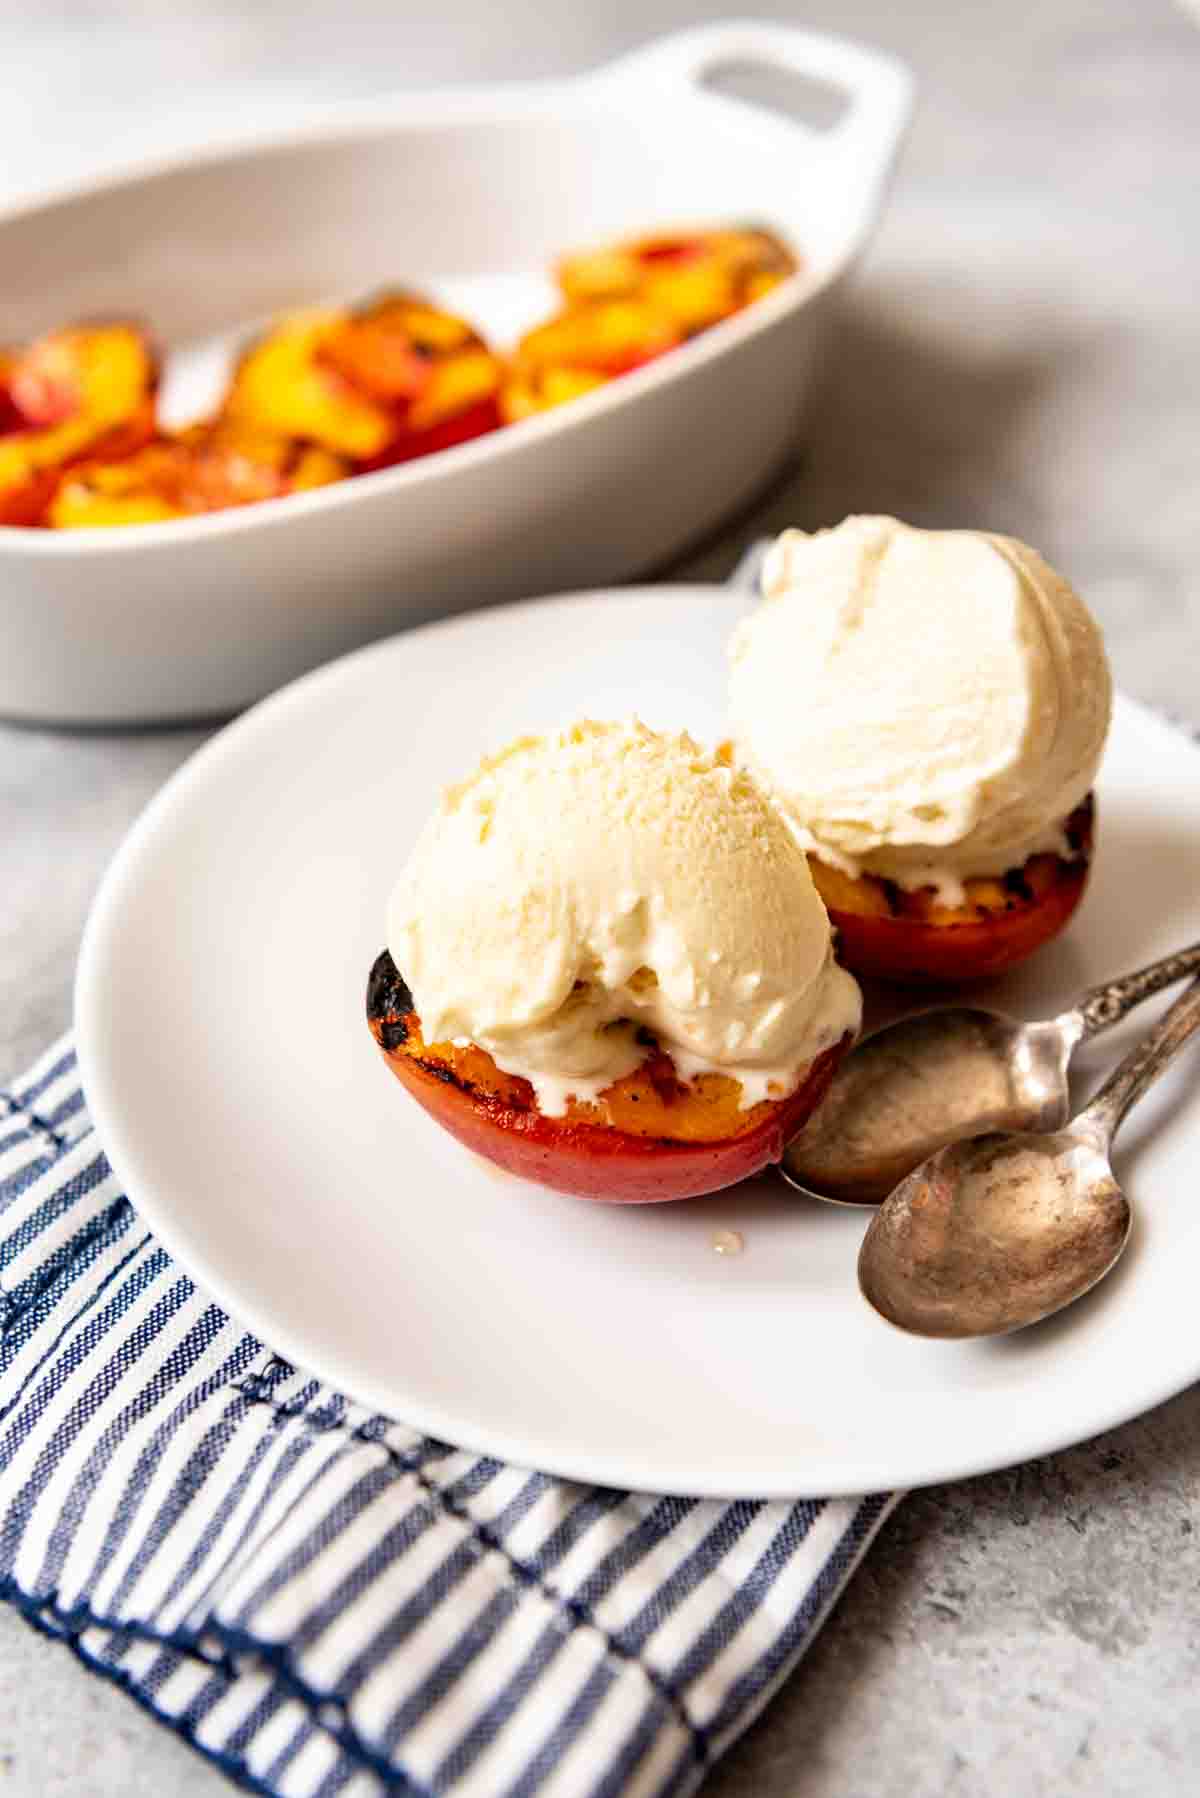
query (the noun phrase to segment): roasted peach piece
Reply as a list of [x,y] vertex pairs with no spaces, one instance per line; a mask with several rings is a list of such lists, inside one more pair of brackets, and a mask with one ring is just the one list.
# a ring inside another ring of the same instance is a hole
[[366,995],[370,1029],[391,1070],[423,1108],[462,1144],[510,1172],[576,1196],[615,1202],[643,1203],[698,1196],[724,1188],[773,1164],[817,1107],[850,1040],[848,1036],[814,1060],[799,1086],[789,1095],[741,1110],[737,1081],[708,1073],[686,1083],[679,1082],[670,1058],[647,1037],[647,1057],[640,1067],[607,1089],[600,1104],[570,1100],[564,1117],[547,1117],[539,1111],[531,1085],[520,1077],[504,1073],[481,1047],[424,1043],[410,992],[386,950],[373,965]]
[[55,528],[83,528],[154,522],[250,504],[338,481],[353,471],[347,461],[315,445],[251,430],[229,420],[197,425],[176,435],[160,437],[124,461],[88,460],[65,473],[48,511],[48,523]]
[[522,337],[517,353],[517,361],[542,369],[569,368],[611,377],[634,370],[680,344],[683,333],[663,312],[641,301],[621,298],[596,302],[565,311]]
[[638,299],[616,298],[570,308],[525,335],[518,346],[500,399],[503,416],[509,423],[577,397],[659,357],[683,342],[683,332],[665,312]]
[[966,880],[964,904],[954,907],[940,905],[932,888],[909,892],[874,876],[851,877],[810,856],[812,877],[837,931],[839,960],[851,971],[903,983],[958,982],[996,975],[1021,962],[1062,930],[1079,903],[1088,878],[1093,834],[1093,802],[1090,795],[1067,821],[1066,834],[1074,855],[1070,860],[1051,854],[1037,854],[1003,877]]
[[541,368],[514,364],[507,377],[501,393],[500,405],[504,422],[511,423],[554,408],[602,387],[612,378],[608,375],[580,368],[558,367]]
[[307,440],[354,462],[359,469],[378,469],[480,436],[500,423],[497,405],[502,365],[467,323],[411,295],[386,294],[358,311],[315,311],[288,318],[248,351],[239,364],[223,408],[224,417],[283,436]]
[[42,524],[62,471],[85,456],[121,457],[140,447],[153,433],[158,364],[146,335],[133,324],[114,322],[74,327],[49,334],[21,350],[0,357],[0,524]]
[[701,231],[641,239],[565,259],[557,268],[559,284],[568,303],[564,310],[520,340],[501,399],[502,416],[510,422],[566,402],[650,361],[759,298],[798,267],[790,251],[765,231]]
[[124,461],[84,461],[64,473],[46,509],[44,522],[52,528],[67,529],[159,522],[183,516],[183,508],[176,504],[166,478],[174,474],[174,452],[169,444],[156,440]]
[[637,299],[665,313],[688,336],[730,316],[763,295],[797,269],[796,257],[775,237],[760,229],[727,229],[650,236],[564,259],[558,267],[559,285],[572,306],[602,300]]
[[334,453],[357,461],[380,453],[391,435],[392,423],[387,407],[375,404],[320,360],[320,348],[340,324],[340,313],[314,312],[290,316],[244,354],[237,366],[220,415],[230,422],[281,437],[314,441]]

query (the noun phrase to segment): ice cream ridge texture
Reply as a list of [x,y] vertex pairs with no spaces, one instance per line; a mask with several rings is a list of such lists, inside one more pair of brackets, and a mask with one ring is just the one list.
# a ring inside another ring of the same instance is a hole
[[[380,1016],[400,1020],[391,1037],[394,1070],[454,1134],[505,1166],[566,1190],[602,1198],[664,1198],[714,1190],[776,1158],[819,1098],[861,1015],[858,987],[834,960],[830,928],[801,843],[752,779],[683,736],[659,734],[643,725],[589,722],[518,740],[446,794],[413,850],[390,899],[386,941],[400,996],[377,993],[372,1027],[387,1052]],[[417,1090],[413,1067],[434,1077]]]

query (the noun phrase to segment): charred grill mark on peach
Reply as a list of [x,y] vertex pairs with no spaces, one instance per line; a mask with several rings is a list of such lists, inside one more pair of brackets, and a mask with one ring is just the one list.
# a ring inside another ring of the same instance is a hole
[[378,1025],[381,1044],[387,1050],[401,1047],[408,1038],[408,1019],[414,1010],[411,992],[397,969],[389,951],[385,949],[377,957],[371,968],[367,984],[366,1003],[367,1015],[373,1026]]
[[1015,898],[1031,904],[1036,896],[1023,868],[1010,869],[1003,877],[1003,886]]

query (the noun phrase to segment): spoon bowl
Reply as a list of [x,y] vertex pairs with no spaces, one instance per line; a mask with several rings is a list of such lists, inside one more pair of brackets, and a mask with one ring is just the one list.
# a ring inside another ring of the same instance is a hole
[[1200,982],[1193,983],[1066,1128],[1045,1134],[993,1132],[942,1148],[899,1182],[873,1217],[860,1250],[858,1273],[863,1296],[886,1320],[911,1333],[929,1337],[962,1338],[1007,1333],[1031,1325],[1074,1302],[1107,1274],[1124,1250],[1131,1226],[1131,1208],[1110,1167],[1109,1146],[1123,1119],[1200,1024]]
[[909,1331],[932,1337],[956,1338],[1005,1333],[1033,1324],[1081,1296],[1109,1272],[1126,1245],[1132,1211],[1114,1177],[1103,1148],[1086,1133],[1066,1130],[1044,1135],[991,1133],[940,1151],[901,1183],[871,1226],[861,1252],[858,1275],[864,1296],[885,1319]]
[[1029,1025],[983,1009],[959,1007],[914,1016],[869,1037],[847,1058],[817,1113],[788,1150],[781,1170],[789,1183],[819,1199],[848,1205],[877,1205],[914,1168],[940,1148],[978,1132],[1001,1130],[1054,1130],[1065,1124],[1068,1114],[1067,1067],[1080,1030],[1070,1028],[1073,1016]]
[[978,1007],[945,1007],[907,1017],[865,1038],[841,1064],[821,1106],[787,1150],[779,1169],[789,1184],[809,1197],[837,1204],[877,1205],[917,1166],[943,1147],[991,1131],[1047,1132],[1062,1129],[1069,1116],[1068,1067],[1077,1044],[1117,1024],[1135,1005],[1174,982],[1200,972],[1199,943],[1082,995],[1072,1008],[1049,1020],[1027,1023]]

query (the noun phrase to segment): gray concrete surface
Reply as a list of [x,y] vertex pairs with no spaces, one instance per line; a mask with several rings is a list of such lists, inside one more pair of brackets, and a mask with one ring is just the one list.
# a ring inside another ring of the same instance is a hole
[[[1121,687],[1200,725],[1200,508],[1196,504],[1200,408],[1200,31],[1165,0],[910,0],[815,0],[747,8],[852,32],[906,54],[923,82],[923,104],[886,226],[862,272],[798,467],[761,505],[678,572],[720,576],[752,536],[785,523],[829,524],[850,510],[893,510],[919,523],[982,524],[1027,536],[1076,580],[1104,622]],[[892,1520],[802,1669],[709,1783],[711,1798],[1096,1798],[1172,1798],[1200,1787],[1200,1396],[1194,1390],[1107,1438],[1010,1473],[909,1498]],[[188,140],[233,116],[282,114],[297,97],[335,97],[413,81],[552,72],[594,60],[657,31],[724,11],[718,0],[615,0],[603,10],[576,0],[443,0],[434,11],[354,0],[329,8],[265,0],[252,8],[181,0],[0,0],[0,191],[159,143]],[[74,955],[89,895],[128,821],[200,737],[194,732],[84,736],[0,728],[0,1078],[18,1070],[67,1022]],[[0,1612],[0,1792],[16,1798],[143,1798],[217,1793],[222,1779],[6,1612]]]

